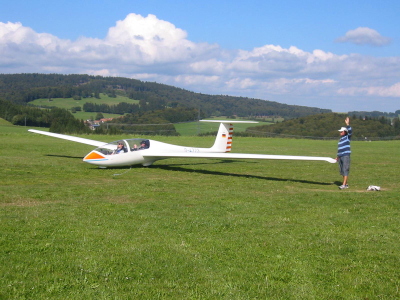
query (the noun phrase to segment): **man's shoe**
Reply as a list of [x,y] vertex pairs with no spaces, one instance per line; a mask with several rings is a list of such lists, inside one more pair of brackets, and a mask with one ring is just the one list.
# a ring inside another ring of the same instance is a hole
[[347,185],[342,185],[338,188],[342,190],[345,189],[349,188],[349,186]]

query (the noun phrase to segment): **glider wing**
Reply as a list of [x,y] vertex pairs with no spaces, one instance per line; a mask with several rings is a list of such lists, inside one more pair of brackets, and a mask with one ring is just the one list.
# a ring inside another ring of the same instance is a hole
[[143,157],[156,159],[171,158],[209,158],[232,159],[263,159],[286,160],[295,160],[318,161],[326,161],[330,163],[336,163],[335,159],[328,157],[299,156],[279,155],[250,154],[238,153],[185,153],[152,153],[150,152],[143,154]]
[[107,143],[99,141],[92,140],[78,137],[61,134],[54,133],[43,131],[41,131],[33,129],[30,129],[27,131],[35,133],[49,136],[67,140],[76,142],[90,145],[98,147],[105,145]]

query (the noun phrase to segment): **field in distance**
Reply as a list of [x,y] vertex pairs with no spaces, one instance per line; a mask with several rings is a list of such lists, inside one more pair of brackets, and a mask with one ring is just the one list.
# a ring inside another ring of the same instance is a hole
[[[74,107],[82,107],[86,102],[90,102],[98,104],[117,105],[118,103],[125,102],[131,104],[137,104],[140,102],[137,100],[133,100],[126,97],[121,96],[111,97],[105,94],[101,94],[100,99],[94,98],[83,98],[80,100],[76,100],[72,98],[52,98],[51,100],[47,99],[37,99],[28,103],[41,107],[47,107],[52,106],[70,110]],[[97,113],[98,112],[86,112],[82,111],[78,111],[73,114],[75,118],[84,120],[89,119],[94,119]],[[102,113],[105,118],[119,117],[119,114]]]
[[[118,96],[115,99],[104,94],[101,94],[101,99],[89,98],[82,98],[82,100],[76,100],[72,98],[55,98],[50,101],[47,99],[37,99],[29,103],[41,107],[47,107],[52,106],[70,110],[71,108],[79,106],[82,107],[87,102],[92,102],[98,104],[116,105],[122,102],[138,104],[139,100],[133,100],[126,97]],[[200,133],[212,132],[218,130],[218,125],[212,123],[198,122],[189,122],[187,123],[174,124],[176,129],[181,135],[196,135]],[[234,124],[235,132],[245,131],[246,128],[257,125],[272,124],[272,121],[282,121],[282,118],[268,118],[268,119],[260,121],[259,124]],[[90,112],[78,111],[72,115],[76,118],[85,120],[90,119],[94,119],[98,112]],[[122,116],[118,114],[102,113],[105,118],[116,118]],[[225,117],[215,117],[206,119],[223,120],[230,120]],[[239,120],[246,120],[244,119],[236,119]]]

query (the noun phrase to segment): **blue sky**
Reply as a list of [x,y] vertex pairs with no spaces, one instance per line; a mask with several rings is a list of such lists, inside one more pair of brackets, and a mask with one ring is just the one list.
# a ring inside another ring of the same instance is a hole
[[123,0],[51,1],[47,0],[7,1],[0,0],[1,7],[6,8],[0,10],[0,73],[36,72],[41,73],[77,73],[110,76],[119,76],[163,83],[202,93],[244,96],[291,104],[325,108],[340,112],[357,110],[394,112],[400,108],[400,14],[400,1],[387,0],[383,1],[356,0],[352,1],[261,1],[257,0],[239,1]]

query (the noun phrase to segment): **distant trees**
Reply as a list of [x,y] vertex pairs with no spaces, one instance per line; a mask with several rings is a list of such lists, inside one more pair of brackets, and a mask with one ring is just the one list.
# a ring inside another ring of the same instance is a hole
[[139,111],[139,105],[135,104],[129,104],[125,102],[122,102],[116,105],[98,104],[91,102],[86,102],[83,106],[83,110],[86,112],[97,112],[108,113],[119,114],[130,113],[134,113]]
[[[338,137],[338,129],[343,125],[343,121],[346,115],[333,113],[326,114],[321,114],[287,120],[283,122],[270,125],[259,126],[248,128],[246,132],[256,134],[279,134],[299,136],[318,137]],[[351,125],[353,128],[353,135],[355,138],[390,137],[400,136],[400,123],[399,118],[394,118],[393,120],[383,117],[372,118],[374,117],[361,118],[354,116],[349,118],[351,119]]]
[[49,127],[51,132],[64,133],[88,133],[91,131],[82,121],[75,118],[73,116],[68,110],[58,108],[46,109],[41,109],[24,105],[20,105],[14,104],[8,101],[0,100],[0,117],[10,122],[15,125],[26,126]]
[[114,127],[121,131],[125,132],[142,134],[173,135],[178,135],[174,126],[173,123],[196,121],[200,116],[200,118],[204,117],[204,114],[199,113],[197,109],[193,109],[181,107],[171,108],[162,110],[158,110],[128,114],[119,118],[114,119],[101,125],[99,130],[105,131],[105,129]]
[[[110,123],[103,124],[94,131],[90,130],[89,127],[84,124],[83,120],[79,120],[73,117],[72,113],[65,109],[58,108],[44,109],[23,105],[15,104],[8,101],[0,100],[0,117],[5,119],[15,125],[27,126],[50,127],[50,132],[65,133],[79,133],[118,134],[128,131],[132,133],[136,132],[142,134],[153,134],[178,135],[172,123],[192,121],[197,120],[198,117],[204,117],[204,115],[199,113],[197,109],[192,109],[181,107],[158,110],[147,112],[140,112],[128,114],[120,118],[115,119]],[[96,119],[104,118],[102,113],[97,113]],[[141,124],[141,126],[132,127],[132,124]]]
[[174,123],[194,121],[200,116],[201,119],[205,114],[199,113],[197,109],[193,109],[180,107],[178,108],[171,108],[163,110],[157,110],[149,112],[128,114],[122,117],[113,120],[112,123],[127,124],[153,124]]
[[49,127],[51,123],[51,118],[48,110],[43,110],[38,108],[14,104],[8,101],[0,100],[0,117],[10,122],[15,125],[28,126],[36,126]]
[[389,112],[371,111],[372,112],[360,111],[351,111],[347,113],[351,116],[355,116],[362,119],[365,118],[380,118],[378,117],[393,118],[398,117],[400,114],[400,110],[397,110],[397,111],[393,113]]
[[99,111],[96,115],[95,120],[99,120],[104,118],[103,114],[100,112]]
[[50,112],[51,125],[49,131],[59,133],[89,133],[90,129],[84,124],[83,120],[79,120],[74,118],[70,112],[64,109],[56,108],[52,108]]
[[76,106],[78,107],[73,107],[70,109],[72,113],[75,113],[82,110],[80,106]]

